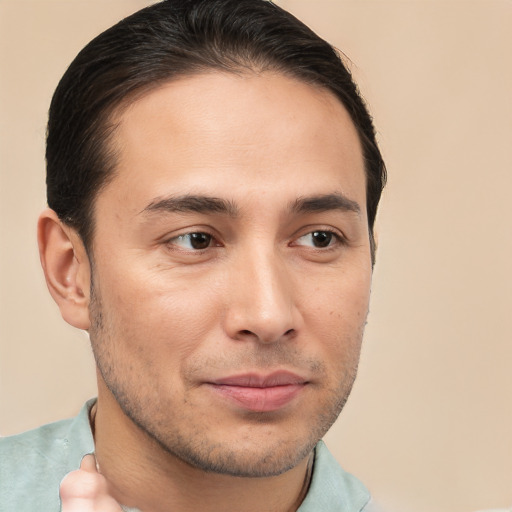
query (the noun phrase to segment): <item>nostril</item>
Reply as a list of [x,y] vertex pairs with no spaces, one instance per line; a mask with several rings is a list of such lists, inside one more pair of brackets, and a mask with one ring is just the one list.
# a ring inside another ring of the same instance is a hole
[[[253,331],[247,329],[243,329],[238,332],[238,335],[241,339],[254,337],[258,339],[264,339],[263,333],[262,332],[260,336]],[[290,338],[294,336],[296,332],[294,328],[291,328],[284,332],[281,336],[277,336],[276,339],[272,338],[272,341],[278,341],[279,339],[287,337]]]

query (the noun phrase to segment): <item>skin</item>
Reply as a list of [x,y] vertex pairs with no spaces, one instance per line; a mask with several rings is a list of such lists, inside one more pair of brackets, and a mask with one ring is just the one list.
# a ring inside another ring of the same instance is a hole
[[123,512],[118,503],[109,495],[108,484],[105,478],[98,472],[94,455],[90,454],[83,458],[79,469],[68,474],[63,480],[60,487],[61,508],[63,512]]
[[[109,494],[119,502],[148,512],[161,510],[286,511],[298,508],[308,461],[315,445],[336,419],[352,389],[368,307],[372,271],[367,217],[363,157],[356,130],[342,104],[329,92],[276,73],[246,73],[239,75],[214,72],[176,80],[142,96],[117,115],[118,126],[113,143],[117,156],[116,176],[96,197],[94,242],[89,258],[78,236],[48,209],[39,219],[41,257],[50,289],[68,323],[89,331],[98,370],[98,396],[95,425],[96,456]],[[263,399],[250,410],[220,391],[215,382],[226,377],[248,373],[265,376],[276,371],[292,372],[302,379],[297,394],[273,411]]]

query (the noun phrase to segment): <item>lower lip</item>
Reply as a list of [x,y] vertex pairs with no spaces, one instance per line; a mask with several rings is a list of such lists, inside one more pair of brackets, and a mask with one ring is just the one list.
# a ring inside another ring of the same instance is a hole
[[266,412],[275,411],[282,408],[293,400],[304,388],[306,384],[295,384],[283,385],[259,388],[257,387],[248,387],[228,385],[220,385],[214,384],[210,386],[218,393],[245,409],[254,412]]

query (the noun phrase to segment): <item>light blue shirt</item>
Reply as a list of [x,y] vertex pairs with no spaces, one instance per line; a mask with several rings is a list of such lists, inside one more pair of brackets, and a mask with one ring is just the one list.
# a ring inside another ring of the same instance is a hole
[[[59,484],[66,474],[79,468],[83,456],[94,451],[94,442],[89,422],[89,410],[95,400],[86,403],[76,418],[57,422],[17,435],[0,439],[0,512],[56,512],[60,511]],[[324,443],[320,440],[315,449],[315,458],[312,479],[307,495],[297,512],[370,512],[370,495],[364,485],[352,475],[344,471],[329,452]]]

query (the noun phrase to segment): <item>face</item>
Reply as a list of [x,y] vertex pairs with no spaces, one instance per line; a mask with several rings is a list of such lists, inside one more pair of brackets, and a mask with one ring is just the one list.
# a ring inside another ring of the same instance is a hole
[[114,142],[118,157],[116,177],[102,190],[96,200],[90,335],[100,375],[126,417],[170,454],[201,469],[239,476],[268,476],[282,473],[304,459],[338,416],[353,384],[368,307],[371,272],[370,246],[365,203],[365,178],[362,154],[356,131],[341,103],[329,92],[275,73],[235,75],[212,72],[171,82],[143,96],[121,113]]

